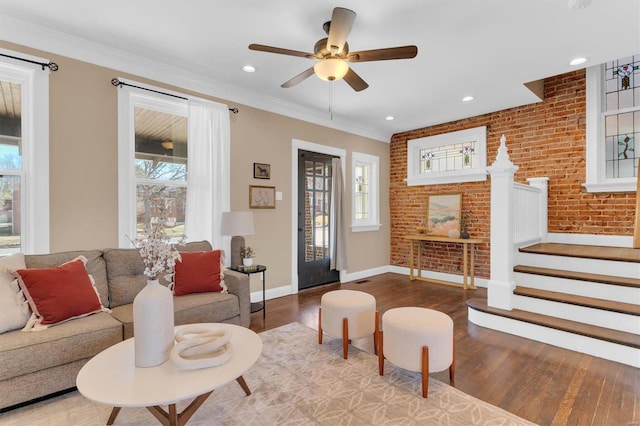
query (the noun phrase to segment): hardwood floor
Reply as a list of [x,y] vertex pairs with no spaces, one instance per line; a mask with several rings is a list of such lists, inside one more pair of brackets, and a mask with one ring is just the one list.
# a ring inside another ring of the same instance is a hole
[[[370,278],[364,283],[331,284],[303,291],[298,294],[267,301],[266,319],[263,323],[262,312],[252,314],[251,330],[259,332],[296,321],[317,330],[317,318],[321,295],[328,291],[339,289],[348,289],[364,291],[375,296],[381,316],[387,309],[403,306],[419,306],[439,310],[453,317],[456,342],[456,388],[468,394],[504,409],[530,421],[543,425],[603,425],[640,426],[640,369],[477,326],[467,321],[466,299],[486,296],[486,289],[464,290],[458,288],[409,280],[406,276],[388,273]],[[448,372],[444,371],[430,376],[448,384]]]

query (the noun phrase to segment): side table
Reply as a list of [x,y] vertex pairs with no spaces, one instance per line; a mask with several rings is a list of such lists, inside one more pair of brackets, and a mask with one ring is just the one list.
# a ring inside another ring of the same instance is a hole
[[263,313],[263,320],[267,319],[266,318],[266,311],[265,294],[266,282],[265,273],[267,269],[265,265],[243,266],[241,265],[235,268],[229,268],[232,270],[242,273],[247,274],[250,278],[251,274],[257,273],[261,273],[262,283],[262,302],[251,303],[251,313],[262,311]]

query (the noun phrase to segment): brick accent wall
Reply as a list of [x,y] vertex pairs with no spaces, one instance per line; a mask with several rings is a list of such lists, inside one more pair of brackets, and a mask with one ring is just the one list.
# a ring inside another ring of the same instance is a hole
[[[476,276],[489,279],[490,187],[490,178],[485,182],[407,187],[406,182],[407,140],[487,125],[487,166],[495,161],[501,135],[505,134],[511,162],[520,167],[514,180],[525,183],[531,177],[549,177],[548,232],[617,235],[633,235],[636,193],[587,193],[581,184],[585,182],[586,74],[584,69],[546,79],[544,83],[545,101],[461,120],[393,135],[390,148],[391,265],[409,266],[409,243],[403,239],[404,235],[413,233],[425,218],[427,195],[459,192],[463,193],[463,209],[472,212],[467,228],[472,238],[480,238],[486,240],[476,248]],[[461,247],[455,244],[425,243],[422,267],[427,270],[462,275]]]

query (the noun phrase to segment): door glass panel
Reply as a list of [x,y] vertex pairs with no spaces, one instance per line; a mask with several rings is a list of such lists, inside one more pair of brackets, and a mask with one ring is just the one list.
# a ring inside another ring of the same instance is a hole
[[305,161],[305,218],[305,260],[309,262],[324,259],[329,257],[329,218],[330,178],[331,174],[330,165],[315,161]]

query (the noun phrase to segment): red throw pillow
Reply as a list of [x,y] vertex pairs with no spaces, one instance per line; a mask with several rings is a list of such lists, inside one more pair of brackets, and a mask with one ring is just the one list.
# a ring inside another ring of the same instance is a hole
[[86,259],[80,257],[56,267],[46,268],[22,269],[15,271],[15,275],[33,312],[37,318],[36,324],[49,325],[99,312],[103,309],[100,299],[85,266]]
[[193,252],[180,252],[181,260],[176,262],[175,266],[174,285],[173,290],[175,296],[185,295],[194,293],[213,292],[220,292],[224,289],[221,285],[221,250],[213,250],[215,251]]

